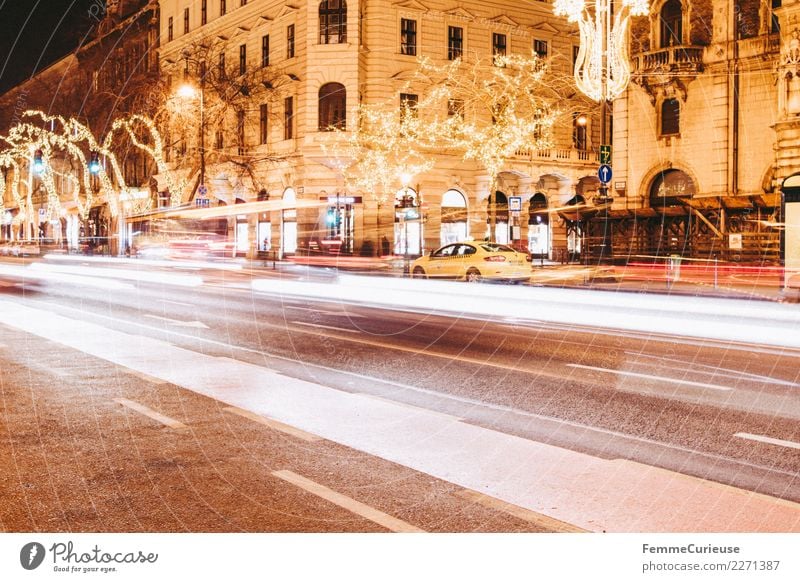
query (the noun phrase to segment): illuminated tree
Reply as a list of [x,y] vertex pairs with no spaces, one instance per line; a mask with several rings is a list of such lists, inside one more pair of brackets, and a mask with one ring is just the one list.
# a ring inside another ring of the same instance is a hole
[[585,108],[585,102],[576,100],[573,77],[554,71],[547,62],[533,56],[510,55],[468,62],[457,59],[445,65],[437,65],[425,58],[420,60],[416,83],[427,85],[427,91],[418,106],[431,117],[426,121],[427,135],[434,136],[428,146],[451,148],[461,152],[465,160],[474,160],[488,173],[490,213],[490,236],[494,241],[494,199],[498,177],[509,159],[522,150],[539,150],[553,147],[556,126],[572,124],[572,111]]

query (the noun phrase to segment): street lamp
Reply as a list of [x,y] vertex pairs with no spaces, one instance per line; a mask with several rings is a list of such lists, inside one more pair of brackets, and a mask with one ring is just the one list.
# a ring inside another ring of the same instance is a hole
[[199,133],[200,169],[199,190],[201,197],[205,196],[206,190],[204,182],[205,174],[205,167],[204,126],[205,122],[204,115],[205,69],[204,63],[201,63],[200,78],[200,87],[198,91],[193,84],[189,82],[188,75],[188,55],[185,55],[186,63],[184,74],[184,83],[177,89],[177,95],[184,99],[193,99],[199,95],[200,128]]
[[[579,23],[580,45],[575,63],[574,76],[578,89],[587,96],[601,105],[601,146],[607,146],[607,121],[610,102],[625,91],[630,81],[629,44],[628,34],[631,16],[643,16],[649,12],[649,0],[595,0],[590,4],[583,0],[554,0],[554,15],[566,16],[569,22]],[[603,240],[601,254],[611,254],[611,242],[608,220],[608,186],[602,182],[596,202],[604,206]]]

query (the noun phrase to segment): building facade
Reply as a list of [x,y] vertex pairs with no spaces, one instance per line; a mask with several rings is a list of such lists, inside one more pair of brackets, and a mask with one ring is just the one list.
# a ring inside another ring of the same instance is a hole
[[[487,58],[499,50],[527,56],[534,51],[553,60],[553,66],[568,70],[578,41],[574,30],[552,14],[552,6],[544,1],[525,4],[441,1],[335,0],[288,3],[271,0],[165,0],[160,3],[161,69],[175,88],[184,76],[197,83],[201,67],[206,74],[204,128],[205,189],[212,205],[281,199],[280,209],[258,214],[240,215],[234,228],[238,251],[252,255],[272,249],[284,255],[324,252],[324,248],[361,255],[396,253],[418,254],[463,237],[485,238],[492,220],[498,241],[513,242],[543,256],[566,257],[569,249],[579,253],[580,243],[576,211],[581,199],[591,201],[598,188],[596,156],[598,128],[596,112],[588,111],[588,124],[556,133],[554,147],[546,151],[520,150],[506,162],[490,205],[489,179],[485,169],[455,153],[435,153],[433,168],[412,178],[406,188],[397,176],[397,195],[386,200],[374,192],[348,188],[323,144],[330,143],[330,126],[353,128],[352,113],[359,105],[396,102],[399,115],[402,100],[423,92],[408,83],[422,56],[443,64],[459,55],[466,59]],[[225,69],[250,80],[239,87],[222,88],[230,105],[246,90],[251,99],[224,114],[224,120],[210,120],[212,82]],[[198,138],[193,127],[188,135],[170,141],[179,145],[170,155],[173,161],[181,159],[188,175],[198,174]],[[419,208],[415,216],[406,218],[401,211],[403,195]],[[293,208],[293,201],[317,202],[316,208]],[[521,197],[521,210],[509,210],[508,199]],[[255,91],[265,86],[275,90],[268,95]],[[256,68],[270,69],[259,77]]]
[[797,2],[731,2],[727,0],[659,0],[651,4],[650,16],[634,19],[632,39],[633,80],[627,92],[614,102],[614,184],[617,197],[609,213],[615,256],[655,257],[675,254],[700,260],[716,259],[751,262],[776,262],[779,258],[780,236],[780,180],[799,169],[795,137],[798,109],[791,105],[796,98]]

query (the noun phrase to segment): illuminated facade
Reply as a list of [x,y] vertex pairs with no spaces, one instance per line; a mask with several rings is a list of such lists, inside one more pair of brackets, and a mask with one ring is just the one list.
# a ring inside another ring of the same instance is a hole
[[[555,211],[581,198],[590,200],[597,187],[595,152],[599,130],[590,113],[587,125],[560,131],[550,151],[518,151],[499,175],[497,202],[490,210],[487,173],[473,162],[464,162],[458,154],[436,153],[433,168],[412,178],[406,190],[397,176],[397,200],[381,200],[374,192],[346,189],[343,178],[322,150],[331,126],[350,127],[354,120],[348,118],[359,104],[395,102],[416,97],[423,90],[407,83],[423,55],[443,64],[456,57],[489,56],[498,51],[528,55],[533,51],[554,60],[554,65],[569,71],[578,40],[577,31],[553,15],[548,2],[487,4],[478,2],[346,0],[287,3],[259,0],[169,0],[160,3],[161,69],[176,85],[184,74],[194,78],[200,66],[194,62],[197,49],[217,51],[203,66],[207,72],[223,66],[248,71],[262,66],[273,71],[268,80],[256,84],[276,88],[269,96],[255,97],[240,111],[228,113],[222,126],[205,126],[208,194],[213,204],[283,199],[283,210],[240,219],[236,227],[238,248],[252,255],[269,248],[285,254],[313,252],[334,248],[355,254],[417,253],[466,236],[485,238],[492,211],[498,240],[513,241],[545,256],[567,257],[569,215]],[[398,217],[403,193],[418,205],[419,218]],[[291,200],[319,200],[321,209],[292,209]],[[509,211],[508,199],[521,197],[521,212]],[[192,175],[197,173],[196,153],[187,164]],[[190,135],[185,151],[193,151]],[[246,91],[254,96],[252,81]]]
[[735,4],[725,0],[662,0],[652,3],[650,16],[634,19],[632,39],[633,80],[626,94],[614,101],[614,172],[615,200],[612,211],[614,255],[651,257],[675,254],[702,259],[718,259],[753,262],[777,260],[779,247],[780,197],[778,191],[781,179],[800,169],[800,152],[795,144],[800,111],[797,74],[798,21],[797,2],[743,2]]

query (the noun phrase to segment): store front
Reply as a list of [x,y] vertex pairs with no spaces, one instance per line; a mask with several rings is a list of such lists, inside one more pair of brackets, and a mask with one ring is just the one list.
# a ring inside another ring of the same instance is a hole
[[546,258],[549,252],[551,239],[547,199],[545,195],[541,193],[536,193],[531,199],[529,207],[528,230],[528,249],[535,258]]
[[281,254],[285,256],[296,253],[298,241],[297,212],[297,208],[285,208],[296,203],[296,193],[294,189],[290,187],[285,189],[283,195],[284,208],[281,212]]
[[502,191],[495,191],[494,195],[490,197],[487,203],[487,236],[491,231],[494,223],[494,241],[503,244],[508,244],[510,240],[509,221],[509,209],[507,196]]
[[351,196],[338,194],[327,197],[327,206],[325,218],[325,236],[322,243],[328,253],[337,254],[349,254],[353,253],[355,232],[354,223],[354,204],[362,200]]
[[460,191],[452,189],[443,194],[441,208],[441,221],[440,242],[441,246],[465,240],[468,236],[468,220],[466,199]]
[[423,231],[417,193],[413,188],[403,188],[396,193],[395,202],[394,245],[394,253],[398,255],[417,256],[421,254]]

